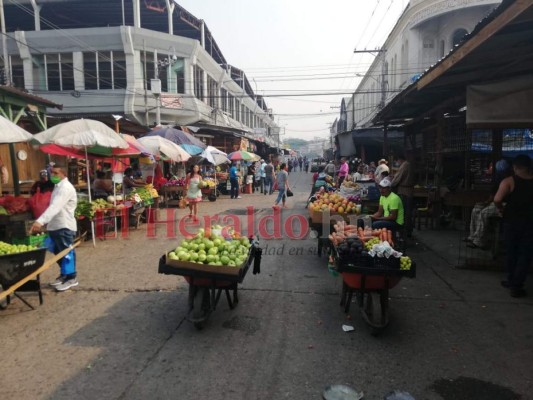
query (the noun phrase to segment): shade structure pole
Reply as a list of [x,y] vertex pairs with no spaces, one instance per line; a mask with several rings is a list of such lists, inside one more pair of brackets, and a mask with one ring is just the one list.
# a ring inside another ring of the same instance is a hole
[[[89,162],[87,148],[85,145],[86,170],[87,184],[88,190],[89,202],[92,202],[91,190],[90,183]],[[93,247],[96,247],[95,233],[95,229],[94,220],[91,220],[91,231],[92,235]]]

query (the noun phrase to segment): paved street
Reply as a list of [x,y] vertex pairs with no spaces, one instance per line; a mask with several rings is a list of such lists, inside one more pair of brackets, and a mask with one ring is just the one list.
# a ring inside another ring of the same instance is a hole
[[[370,335],[354,304],[348,317],[339,306],[342,279],[328,273],[326,258],[316,256],[316,239],[290,240],[261,240],[264,250],[261,275],[253,275],[250,270],[240,290],[240,304],[230,311],[223,297],[204,330],[198,331],[184,318],[187,312],[187,284],[181,277],[157,274],[158,257],[178,244],[179,239],[166,239],[164,228],[158,230],[158,239],[147,239],[145,224],[137,231],[132,231],[128,239],[98,241],[96,248],[86,241],[77,252],[80,285],[71,291],[59,294],[46,289],[44,304],[31,311],[16,299],[7,310],[0,312],[1,359],[0,382],[3,398],[30,399],[319,399],[325,387],[339,382],[364,391],[366,399],[380,399],[393,389],[408,391],[417,399],[441,400],[464,399],[490,400],[533,399],[533,377],[530,364],[533,357],[533,298],[513,299],[499,286],[500,273],[452,269],[447,258],[431,250],[431,240],[416,230],[417,244],[412,244],[410,254],[419,266],[417,279],[404,279],[391,292],[391,322],[384,334],[377,338]],[[200,204],[201,215],[209,215],[254,206],[257,219],[272,214],[273,195],[251,194],[236,201],[222,195],[217,202]],[[311,175],[298,172],[289,177],[294,193],[282,215],[307,214],[304,206],[309,192]],[[44,282],[50,282],[58,273],[53,267],[42,276]],[[354,325],[355,331],[346,333],[342,330],[342,324]],[[178,210],[178,218],[185,216],[188,210]],[[37,298],[29,295],[30,302],[37,304]]]

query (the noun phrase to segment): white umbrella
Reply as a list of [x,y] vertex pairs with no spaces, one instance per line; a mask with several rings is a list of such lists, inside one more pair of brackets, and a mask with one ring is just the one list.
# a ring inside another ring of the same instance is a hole
[[33,138],[33,135],[20,127],[6,118],[0,115],[0,143],[13,143],[24,142],[28,141]]
[[96,146],[127,149],[129,144],[117,133],[102,122],[88,119],[78,119],[57,125],[38,134],[33,137],[34,139],[42,144],[53,144],[72,147],[72,146],[87,147]]
[[[12,143],[25,142],[30,140],[34,136],[28,132],[6,118],[0,115],[0,143],[5,144],[9,144],[13,147]],[[16,160],[12,159],[11,161],[12,171],[15,177],[16,173],[17,165]],[[2,192],[2,184],[0,179],[0,196]],[[15,187],[17,191],[18,186],[18,182],[15,182]]]
[[138,139],[137,140],[140,144],[146,148],[153,154],[159,156],[163,155],[175,162],[184,162],[188,160],[192,156],[188,153],[178,145],[174,143],[167,139],[163,138],[159,136],[146,136]]
[[[126,149],[129,147],[127,142],[120,135],[103,123],[99,121],[87,119],[78,119],[57,125],[33,136],[34,140],[42,144],[52,144],[71,147],[83,147],[85,151],[85,157],[87,161],[87,181],[89,201],[92,201],[88,160],[87,148],[95,146]],[[95,245],[94,228],[94,222],[91,222],[93,241],[93,245]]]
[[225,163],[229,163],[229,161],[227,157],[227,154],[216,148],[212,146],[208,146],[200,155],[200,157],[204,158],[210,163],[216,166]]

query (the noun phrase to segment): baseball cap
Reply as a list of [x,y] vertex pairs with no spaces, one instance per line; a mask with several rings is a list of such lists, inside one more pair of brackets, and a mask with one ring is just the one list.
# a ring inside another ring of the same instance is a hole
[[385,178],[379,183],[379,186],[384,188],[387,187],[391,187],[391,181],[389,179]]
[[42,170],[38,173],[42,176],[46,176],[48,175],[48,171],[46,170]]
[[382,164],[383,163],[387,164],[389,162],[385,159],[380,159],[378,162],[378,164]]

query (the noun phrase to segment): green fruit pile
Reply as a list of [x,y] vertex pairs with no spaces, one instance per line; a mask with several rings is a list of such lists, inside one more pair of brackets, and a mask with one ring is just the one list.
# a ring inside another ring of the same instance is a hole
[[0,241],[0,255],[4,255],[20,253],[27,252],[32,250],[36,250],[37,248],[36,246],[28,245],[14,245],[4,242]]
[[400,270],[410,270],[411,268],[412,261],[411,261],[410,257],[406,256],[402,256],[401,258],[400,256]]
[[372,249],[373,245],[378,244],[382,241],[376,237],[373,238],[369,240],[365,243],[365,249],[368,251]]
[[249,249],[251,245],[249,239],[244,237],[238,239],[226,240],[221,235],[213,234],[205,238],[203,229],[200,229],[199,233],[192,239],[183,240],[175,250],[169,253],[169,259],[211,265],[239,267],[247,260]]

